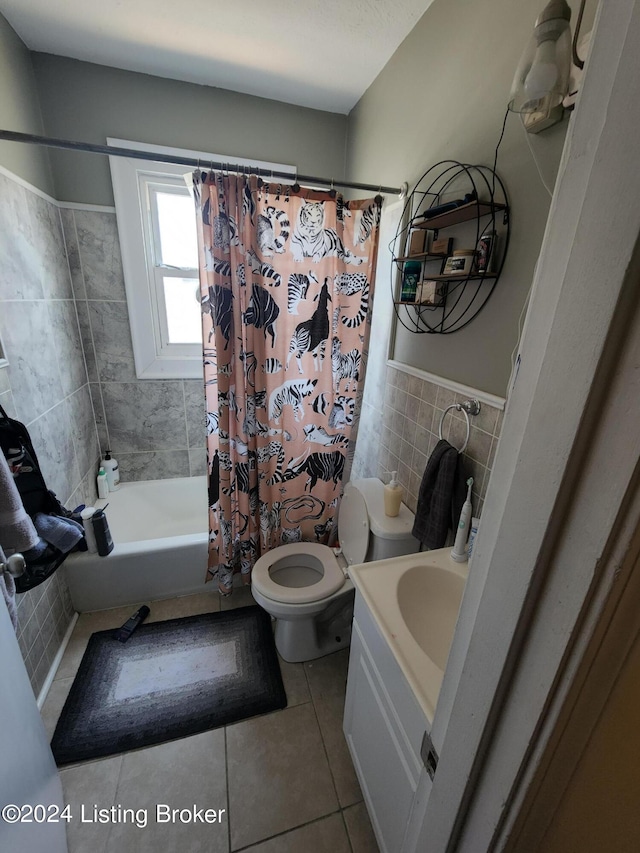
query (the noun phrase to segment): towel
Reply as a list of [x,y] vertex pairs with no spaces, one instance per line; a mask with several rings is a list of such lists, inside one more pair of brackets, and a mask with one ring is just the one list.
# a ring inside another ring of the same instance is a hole
[[[4,571],[0,570],[0,592],[6,604],[13,627],[17,633],[18,623],[16,600],[15,595],[16,591],[15,580],[9,571]],[[0,565],[4,564],[6,559],[2,549],[0,546]]]
[[412,534],[429,550],[444,547],[449,529],[455,529],[465,498],[465,473],[461,454],[446,440],[441,439],[437,444],[427,463],[420,487]]
[[33,523],[25,510],[19,493],[4,454],[0,450],[0,544],[6,553],[10,553],[26,551],[38,545],[39,538]]
[[37,532],[41,538],[64,553],[68,553],[84,536],[84,529],[82,525],[70,518],[41,513],[37,513],[34,517],[34,522]]

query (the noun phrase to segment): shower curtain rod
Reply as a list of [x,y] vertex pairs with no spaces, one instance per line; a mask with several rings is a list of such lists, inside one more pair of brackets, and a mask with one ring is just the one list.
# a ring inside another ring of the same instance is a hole
[[[124,157],[195,167],[206,167],[212,169],[239,172],[246,171],[241,165],[224,162],[209,162],[198,159],[169,155],[163,155],[137,150],[73,141],[6,130],[0,130],[0,140],[40,145],[47,147],[101,154],[109,156]],[[401,195],[406,192],[406,185],[400,188],[320,178],[312,176],[297,174],[295,178],[296,182],[315,184],[332,187],[337,186],[354,189],[397,195]],[[284,178],[291,181],[292,175],[288,173],[255,168],[258,176],[266,178]]]

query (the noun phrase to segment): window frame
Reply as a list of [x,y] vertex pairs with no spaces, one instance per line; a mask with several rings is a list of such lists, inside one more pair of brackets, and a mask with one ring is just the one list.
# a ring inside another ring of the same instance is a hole
[[182,188],[191,193],[191,172],[187,166],[158,162],[152,155],[164,154],[202,160],[203,165],[214,162],[229,162],[255,170],[291,173],[291,182],[296,180],[296,168],[292,166],[148,144],[107,137],[107,145],[147,152],[150,159],[143,159],[109,156],[110,164],[136,373],[137,379],[202,379],[202,344],[169,344],[165,311],[160,310],[164,304],[164,277],[194,278],[195,288],[199,280],[197,271],[161,265],[159,240],[151,212],[150,187],[164,187],[174,192]]

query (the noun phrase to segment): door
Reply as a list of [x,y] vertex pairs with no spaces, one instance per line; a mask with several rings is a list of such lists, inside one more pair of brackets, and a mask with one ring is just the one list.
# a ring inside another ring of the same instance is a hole
[[5,853],[67,853],[66,822],[61,816],[64,808],[62,786],[9,616],[4,603],[0,598],[0,719],[2,723],[2,737],[0,773],[0,849]]

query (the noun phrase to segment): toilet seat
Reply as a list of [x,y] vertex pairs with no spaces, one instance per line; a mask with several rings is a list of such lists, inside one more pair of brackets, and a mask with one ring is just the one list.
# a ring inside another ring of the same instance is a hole
[[[317,543],[298,542],[280,546],[259,558],[252,571],[252,585],[259,593],[272,600],[284,603],[299,604],[309,603],[327,598],[339,590],[345,584],[345,576],[333,552],[328,546]],[[278,584],[271,576],[271,571],[278,563],[287,562],[294,566],[293,558],[298,566],[308,566],[312,569],[322,569],[322,575],[317,581],[306,586],[294,587]]]

